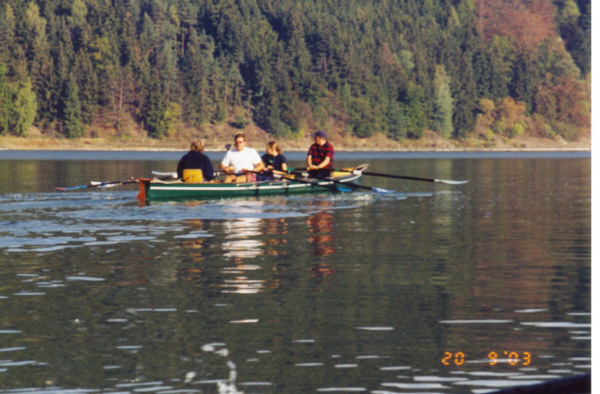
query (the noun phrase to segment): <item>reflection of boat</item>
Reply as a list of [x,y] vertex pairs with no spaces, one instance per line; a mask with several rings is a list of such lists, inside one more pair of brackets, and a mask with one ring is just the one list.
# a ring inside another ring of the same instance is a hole
[[317,256],[325,256],[333,254],[337,251],[335,249],[332,245],[334,240],[333,233],[333,215],[326,209],[332,206],[331,202],[325,201],[315,201],[315,205],[320,209],[320,211],[310,216],[307,221],[310,236],[309,241],[313,247],[313,254]]
[[[261,219],[257,218],[241,218],[223,222],[223,228],[225,235],[222,245],[225,257],[231,257],[236,259],[253,258],[263,254],[264,241],[253,238],[261,234],[260,228],[261,224]],[[239,265],[243,264],[240,260]]]
[[196,183],[167,182],[156,179],[148,179],[142,178],[138,180],[140,184],[139,200],[148,201],[171,200],[184,200],[263,196],[276,195],[285,195],[303,193],[332,192],[338,191],[344,183],[353,183],[359,181],[366,166],[361,166],[350,172],[335,172],[330,180],[319,180],[311,178],[297,178],[290,175],[277,180],[242,183],[224,183],[220,182],[208,183]]

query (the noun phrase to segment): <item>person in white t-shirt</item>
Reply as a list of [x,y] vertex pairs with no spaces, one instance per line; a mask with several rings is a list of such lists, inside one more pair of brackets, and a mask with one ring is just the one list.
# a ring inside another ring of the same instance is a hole
[[244,134],[240,133],[234,136],[235,147],[227,152],[220,165],[221,169],[228,174],[224,181],[226,183],[234,183],[252,182],[256,181],[256,176],[255,172],[260,172],[264,169],[264,165],[259,154],[256,150],[246,146],[246,139]]

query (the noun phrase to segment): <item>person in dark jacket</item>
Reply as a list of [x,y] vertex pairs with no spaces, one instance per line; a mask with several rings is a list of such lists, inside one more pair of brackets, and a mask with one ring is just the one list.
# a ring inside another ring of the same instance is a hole
[[310,177],[322,179],[331,176],[333,169],[334,150],[332,145],[328,142],[326,132],[323,130],[319,130],[312,135],[314,138],[314,144],[311,145],[307,154],[307,168]]
[[184,169],[198,169],[202,170],[203,178],[204,181],[209,181],[214,179],[214,170],[211,161],[204,153],[204,143],[200,140],[194,140],[190,146],[190,151],[183,156],[180,160],[177,167],[177,175],[179,179],[183,179],[183,173]]
[[265,170],[271,172],[274,170],[287,172],[288,167],[287,164],[287,158],[283,155],[283,151],[279,145],[274,141],[270,141],[267,145],[266,149],[266,153],[261,158],[265,166]]
[[262,173],[258,175],[257,180],[264,181],[276,179],[274,175],[273,171],[283,172],[287,172],[288,168],[287,163],[287,158],[283,155],[283,151],[279,145],[274,141],[270,141],[267,145],[266,149],[266,153],[260,158],[264,164],[264,169]]

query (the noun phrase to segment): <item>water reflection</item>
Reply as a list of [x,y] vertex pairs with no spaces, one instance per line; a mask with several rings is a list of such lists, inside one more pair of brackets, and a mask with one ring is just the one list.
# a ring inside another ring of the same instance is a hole
[[314,278],[323,278],[333,274],[334,270],[330,263],[322,258],[333,255],[337,252],[333,245],[334,239],[334,218],[332,212],[328,210],[333,206],[332,202],[328,200],[320,200],[311,204],[319,209],[317,213],[310,215],[306,221],[309,235],[308,240],[312,248],[312,255],[319,257],[319,259],[314,261],[310,269]]
[[[265,242],[259,239],[261,232],[261,219],[254,217],[241,217],[239,218],[223,221],[222,230],[224,241],[221,246],[223,251],[223,257],[229,260],[233,260],[234,265],[221,268],[220,272],[228,276],[221,285],[222,293],[247,294],[255,294],[264,291],[264,279],[251,279],[247,276],[253,271],[258,271],[263,269],[260,265],[250,263],[249,261],[264,254],[264,250]],[[262,201],[252,201],[254,202],[233,203],[231,209],[236,211],[239,214],[247,214],[261,208]]]
[[265,241],[267,247],[266,254],[271,256],[282,257],[289,255],[286,249],[285,249],[288,243],[288,224],[286,218],[270,218],[263,220],[263,225],[262,232],[266,238]]
[[223,222],[223,228],[225,236],[225,240],[222,245],[224,252],[224,257],[233,259],[238,267],[238,269],[256,269],[242,266],[244,259],[251,259],[263,254],[265,245],[262,240],[256,239],[261,233],[261,219],[257,218],[241,218]]
[[183,239],[182,243],[182,247],[186,249],[188,259],[193,263],[200,263],[204,261],[205,257],[204,258],[205,251],[204,251],[206,240],[206,236],[198,236],[205,234],[204,223],[202,219],[191,219],[186,221],[189,227],[189,231],[184,235],[176,236],[175,238]]
[[312,247],[312,253],[316,256],[324,257],[335,254],[336,250],[333,244],[334,238],[333,234],[334,230],[333,215],[328,209],[332,208],[333,205],[331,201],[325,200],[313,202],[312,206],[319,208],[319,210],[316,214],[310,215],[306,222],[308,226],[309,237],[308,240]]

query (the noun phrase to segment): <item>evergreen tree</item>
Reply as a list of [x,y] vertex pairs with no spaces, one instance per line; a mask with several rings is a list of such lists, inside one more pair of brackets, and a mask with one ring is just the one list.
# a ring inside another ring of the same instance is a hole
[[451,137],[453,130],[452,120],[453,114],[453,102],[450,90],[450,81],[446,73],[443,65],[438,65],[436,69],[434,80],[435,96],[435,102],[432,123],[432,128],[439,133],[442,137],[447,138]]
[[7,68],[4,63],[0,62],[0,135],[5,134],[9,132],[9,116],[10,104],[11,96],[9,86],[6,79]]
[[11,52],[14,51],[16,44],[15,37],[16,21],[13,9],[8,2],[3,8],[0,5],[0,42],[4,43],[0,47],[0,60],[3,59],[9,60],[11,56]]
[[519,52],[513,65],[513,74],[510,86],[510,95],[518,101],[521,101],[526,103],[528,110],[532,110],[534,96],[539,80],[535,66],[534,61],[528,53]]
[[211,38],[205,35],[200,36],[192,29],[183,61],[182,62],[182,75],[184,88],[188,98],[184,102],[183,117],[193,126],[198,126],[202,123],[210,120],[211,114],[209,106],[209,74],[212,69],[214,61],[213,54],[215,49],[214,44]]
[[154,73],[150,79],[146,94],[145,105],[143,109],[142,116],[143,123],[150,137],[157,138],[161,138],[165,136],[167,129],[165,122],[165,113],[167,105],[158,74]]
[[78,138],[84,135],[84,131],[81,119],[81,107],[78,95],[78,87],[72,75],[66,82],[65,87],[63,107],[64,109],[64,113],[63,118],[65,134],[68,138]]
[[0,134],[10,134],[20,136],[24,136],[32,125],[36,116],[37,107],[36,98],[30,79],[20,82],[10,82],[6,77],[7,67],[2,63],[0,63]]

